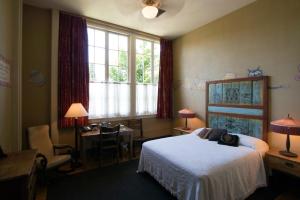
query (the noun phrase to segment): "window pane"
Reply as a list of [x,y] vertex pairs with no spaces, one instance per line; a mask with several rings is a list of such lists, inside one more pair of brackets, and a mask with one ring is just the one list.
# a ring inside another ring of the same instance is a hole
[[140,54],[151,54],[151,42],[143,40],[137,39],[136,42],[136,52]]
[[143,41],[138,39],[136,41],[136,53],[141,54],[143,54]]
[[121,78],[120,79],[120,82],[127,82],[128,80],[128,70],[124,68],[119,68],[120,72],[119,71],[120,75]]
[[144,115],[155,114],[157,110],[157,97],[158,89],[157,85],[141,85],[137,84],[136,87],[136,114],[139,115]]
[[143,65],[144,67],[143,55],[137,54],[136,57],[136,82],[139,83],[143,83],[143,67],[144,69]]
[[89,64],[89,81],[91,82],[95,82],[96,80],[95,69],[95,65],[93,64]]
[[160,64],[160,57],[158,55],[154,55],[154,67],[158,67]]
[[95,46],[99,47],[103,47],[104,49],[105,45],[105,32],[97,30],[95,30]]
[[128,53],[124,51],[119,51],[119,66],[122,67],[127,68],[128,66]]
[[158,43],[154,43],[154,83],[156,84],[158,83],[159,75],[160,59],[160,44]]
[[119,69],[119,67],[117,66],[109,66],[109,81],[114,82],[118,82],[120,78]]
[[95,63],[100,64],[105,64],[105,50],[106,49],[102,48],[95,47]]
[[160,44],[156,43],[154,43],[154,55],[160,55]]
[[147,41],[144,41],[143,46],[143,50],[144,52],[142,53],[146,54],[151,55],[151,42]]
[[94,55],[94,47],[90,46],[89,47],[88,51],[89,57],[89,63],[94,63],[95,62]]
[[128,51],[128,37],[120,35],[119,38],[119,50],[126,51]]
[[159,73],[160,59],[161,58],[157,55],[155,55],[154,58],[154,83],[158,83]]
[[104,65],[101,65],[95,64],[95,81],[98,82],[105,81],[105,69]]
[[109,81],[114,82],[126,82],[127,80],[128,74],[127,69],[121,69],[120,67],[116,66],[109,66]]
[[119,58],[117,57],[119,57],[118,52],[118,51],[113,50],[109,50],[109,65],[113,65],[117,66],[118,64]]
[[94,29],[88,28],[88,44],[90,45],[94,45]]
[[152,72],[151,61],[151,57],[149,56],[144,56],[144,83],[152,83]]
[[130,88],[131,88],[129,84],[101,83],[90,83],[89,94],[89,118],[114,117],[129,116],[131,107],[130,106]]
[[118,50],[118,36],[117,34],[109,33],[109,49],[116,50]]

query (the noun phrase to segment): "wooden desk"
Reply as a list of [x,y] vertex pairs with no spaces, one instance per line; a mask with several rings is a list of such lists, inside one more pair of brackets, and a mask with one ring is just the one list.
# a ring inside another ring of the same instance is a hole
[[191,129],[187,130],[182,128],[184,127],[177,127],[173,128],[174,130],[180,132],[180,134],[188,134],[194,131],[196,129]]
[[[100,133],[98,129],[97,131],[92,131],[86,132],[81,134],[81,140],[80,144],[81,146],[80,151],[82,156],[82,160],[83,164],[86,164],[87,162],[87,158],[86,151],[87,143],[94,140],[94,141],[98,141]],[[133,142],[134,130],[125,126],[121,126],[120,129],[120,136],[129,136],[130,145],[129,149],[130,153],[130,159],[132,159],[133,151]]]
[[14,199],[27,200],[27,199],[31,200],[35,198],[35,188],[36,176],[35,172],[36,166],[36,160],[37,150],[26,150],[20,152],[8,154],[8,157],[0,160],[0,195],[1,199]]

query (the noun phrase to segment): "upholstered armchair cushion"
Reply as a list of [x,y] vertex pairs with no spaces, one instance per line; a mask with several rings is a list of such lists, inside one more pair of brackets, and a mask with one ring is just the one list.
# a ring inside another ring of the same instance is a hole
[[29,145],[31,149],[37,149],[39,153],[41,153],[47,157],[49,155],[53,155],[53,145],[49,135],[49,126],[47,125],[40,125],[42,126],[37,126],[28,128]]
[[[46,157],[47,161],[47,169],[57,167],[71,160],[71,156],[73,149],[70,145],[63,144],[59,144],[53,145],[49,135],[49,126],[47,125],[40,125],[42,126],[37,126],[28,128],[28,134],[29,144],[31,149],[37,149],[39,153],[43,154]],[[62,155],[57,153],[56,150],[67,150],[69,154],[66,154]]]
[[47,165],[47,169],[49,169],[63,164],[70,161],[71,157],[71,155],[70,154],[67,154],[63,155],[54,155],[56,156],[51,155],[47,156],[48,163]]

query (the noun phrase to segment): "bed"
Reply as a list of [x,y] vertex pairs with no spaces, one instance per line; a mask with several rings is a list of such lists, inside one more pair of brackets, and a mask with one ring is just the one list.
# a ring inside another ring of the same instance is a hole
[[149,141],[143,144],[138,168],[138,172],[147,172],[172,194],[181,200],[199,200],[244,199],[260,187],[266,186],[266,177],[263,158],[266,151],[268,151],[268,146],[266,142],[267,128],[267,115],[268,111],[267,100],[267,89],[268,77],[253,77],[255,78],[234,79],[230,80],[212,81],[207,83],[207,127],[218,128],[225,128],[230,132],[236,134],[240,137],[240,146],[234,147],[216,144],[217,142],[201,139],[198,135],[201,129],[196,130],[190,134]]

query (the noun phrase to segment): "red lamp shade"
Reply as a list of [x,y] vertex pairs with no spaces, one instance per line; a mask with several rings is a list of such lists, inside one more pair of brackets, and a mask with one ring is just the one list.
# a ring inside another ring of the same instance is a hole
[[188,130],[190,129],[187,125],[187,118],[194,118],[196,116],[195,112],[192,111],[188,109],[183,109],[178,112],[180,117],[183,118],[185,118],[186,119],[185,122],[185,127],[182,129]]
[[270,123],[270,127],[271,131],[283,134],[298,135],[300,135],[300,120],[296,120],[289,116],[286,118],[285,118],[273,121]]
[[192,111],[188,109],[183,109],[178,112],[180,117],[183,118],[194,118],[195,116],[195,112]]
[[290,135],[300,135],[300,120],[296,120],[291,117],[290,118],[289,114],[287,118],[285,118],[273,121],[270,123],[270,127],[271,131],[283,134],[287,134],[286,146],[286,150],[284,151],[280,151],[280,154],[290,157],[297,157],[297,154],[290,152]]

